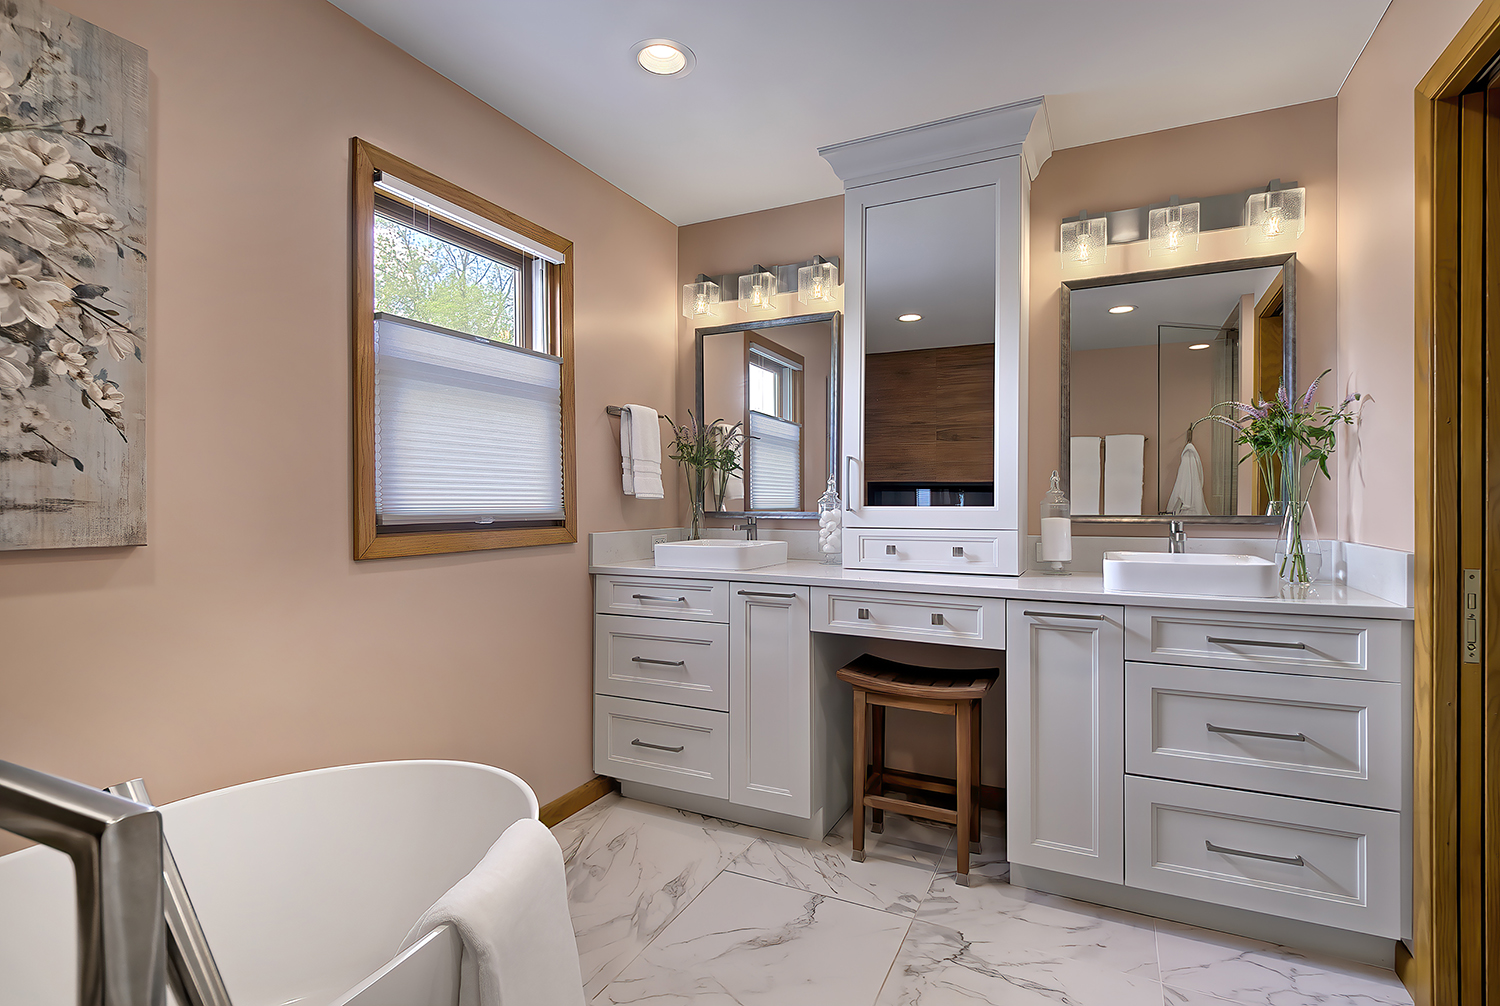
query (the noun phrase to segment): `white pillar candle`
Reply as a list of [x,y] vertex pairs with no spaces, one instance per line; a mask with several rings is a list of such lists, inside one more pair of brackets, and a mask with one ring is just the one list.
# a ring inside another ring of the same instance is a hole
[[1048,562],[1066,562],[1072,560],[1071,533],[1071,522],[1069,517],[1046,517],[1041,519],[1041,534],[1042,560]]

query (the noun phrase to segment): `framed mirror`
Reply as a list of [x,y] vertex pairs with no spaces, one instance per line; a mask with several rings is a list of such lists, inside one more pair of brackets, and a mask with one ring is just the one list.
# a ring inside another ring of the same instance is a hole
[[1061,368],[1060,477],[1076,522],[1145,523],[1185,520],[1197,523],[1278,523],[1253,463],[1239,463],[1249,449],[1236,445],[1233,429],[1204,418],[1212,412],[1232,415],[1225,403],[1274,397],[1281,385],[1296,387],[1296,256],[1290,255],[1212,263],[1123,275],[1070,280],[1061,285]]
[[741,472],[729,481],[721,509],[705,499],[704,515],[726,517],[817,518],[816,505],[831,475],[837,477],[839,393],[840,312],[830,312],[696,329],[696,413],[704,422],[740,423],[745,435],[740,454]]

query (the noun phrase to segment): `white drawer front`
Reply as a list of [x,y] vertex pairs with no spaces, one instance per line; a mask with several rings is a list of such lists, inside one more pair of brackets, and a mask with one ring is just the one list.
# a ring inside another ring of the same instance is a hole
[[1127,609],[1127,660],[1262,670],[1391,681],[1399,681],[1404,661],[1410,657],[1402,652],[1407,640],[1400,621],[1274,614],[1258,614],[1131,607]]
[[929,529],[896,530],[886,529],[851,529],[845,536],[845,563],[860,568],[1012,575],[1019,575],[1019,535],[1013,531],[953,531]]
[[1004,650],[1006,637],[1004,601],[999,599],[973,598],[941,594],[927,594],[819,587],[812,590],[812,630],[873,637],[915,640]]
[[728,711],[728,625],[633,616],[595,615],[594,683],[597,694],[686,705],[721,711]]
[[604,575],[595,575],[595,612],[601,614],[617,614],[728,623],[728,583],[723,581]]
[[596,695],[594,750],[595,772],[622,780],[651,784],[683,792],[721,798],[728,798],[728,713]]
[[1390,938],[1400,938],[1400,826],[1398,813],[1127,776],[1126,782],[1126,885]]
[[1402,736],[1399,684],[1311,676],[1131,663],[1126,672],[1126,769],[1129,773],[1397,810],[1401,807]]

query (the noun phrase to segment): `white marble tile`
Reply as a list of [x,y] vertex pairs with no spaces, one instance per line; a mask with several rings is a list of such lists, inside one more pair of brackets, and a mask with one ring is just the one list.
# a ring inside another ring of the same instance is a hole
[[587,993],[593,996],[618,975],[653,938],[737,856],[764,832],[621,798],[603,811],[574,851],[567,867],[568,897]]
[[1098,970],[1106,970],[1153,982],[1158,980],[1155,919],[1015,887],[1003,881],[977,872],[982,868],[998,872],[1002,865],[993,863],[981,868],[971,867],[972,887],[958,886],[952,872],[939,872],[915,918],[961,933],[966,940],[996,947],[1000,960],[1009,965],[1070,961]]
[[1016,934],[1002,929],[991,935],[977,936],[915,920],[909,930],[876,1006],[977,1006],[981,1004],[1083,1006],[1162,1006],[1162,988],[1152,977],[1125,973],[1091,960],[1066,955],[1036,956],[1014,940]]
[[[999,812],[987,809],[981,812],[981,849],[976,853],[971,851],[969,869],[971,883],[977,886],[982,881],[1008,882],[1010,869],[1007,855],[1004,818]],[[957,844],[949,845],[937,868],[936,878],[951,878],[957,874]]]
[[1179,997],[1184,993],[1208,994],[1234,1003],[1275,1006],[1410,1006],[1412,999],[1393,972],[1362,964],[1301,953],[1284,947],[1162,921],[1157,926],[1162,982],[1174,991],[1167,996],[1168,1004],[1197,1002]]
[[926,896],[939,859],[951,843],[953,828],[887,813],[883,834],[872,834],[867,825],[865,840],[866,859],[862,864],[852,860],[853,817],[847,814],[831,834],[819,842],[771,834],[755,842],[727,867],[732,872],[882,910],[911,915]]
[[621,800],[619,793],[609,793],[553,827],[551,830],[562,849],[565,863],[570,863],[588,835],[598,824],[608,810]]
[[653,1006],[756,1006],[867,1006],[874,1002],[910,923],[903,917],[733,873],[723,873],[683,912],[593,1002],[610,1004],[649,1003]]

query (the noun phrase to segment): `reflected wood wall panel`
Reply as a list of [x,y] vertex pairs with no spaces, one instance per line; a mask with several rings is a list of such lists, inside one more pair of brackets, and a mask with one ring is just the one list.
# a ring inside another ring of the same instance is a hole
[[866,361],[865,461],[868,481],[988,482],[993,480],[994,376],[994,346],[986,344],[868,355]]

